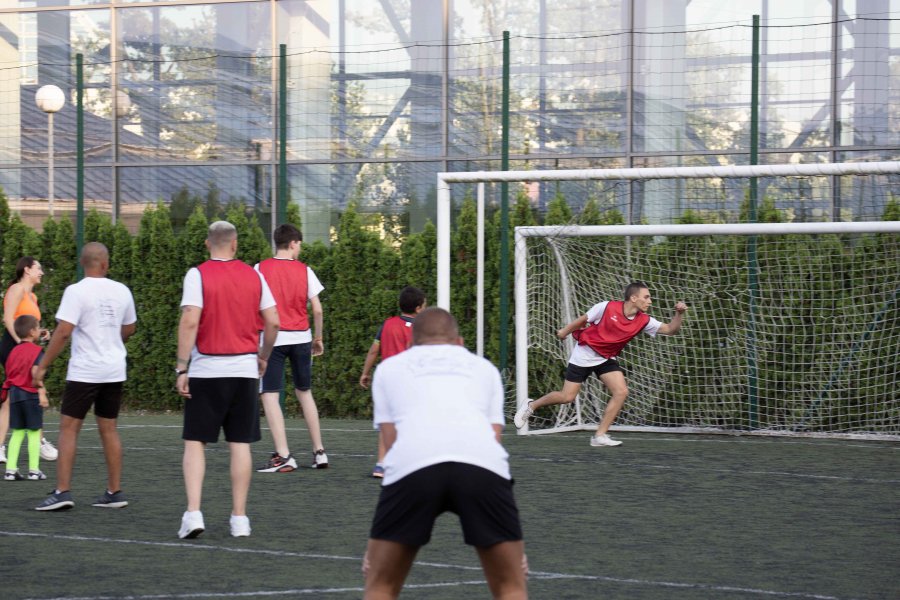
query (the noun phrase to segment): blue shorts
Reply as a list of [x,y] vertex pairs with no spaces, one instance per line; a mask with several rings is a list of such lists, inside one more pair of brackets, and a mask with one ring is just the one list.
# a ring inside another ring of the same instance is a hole
[[37,393],[30,392],[14,386],[9,391],[10,408],[9,425],[11,429],[40,430],[43,426],[43,409],[39,404],[39,398]]
[[297,344],[275,346],[269,359],[266,371],[261,381],[261,393],[280,392],[284,386],[284,371],[286,359],[290,361],[295,390],[306,391],[311,388],[311,367],[312,359],[311,352],[312,342]]

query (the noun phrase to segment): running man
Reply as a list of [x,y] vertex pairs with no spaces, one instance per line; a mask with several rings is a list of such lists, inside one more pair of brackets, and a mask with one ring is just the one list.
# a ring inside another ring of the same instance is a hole
[[520,429],[524,427],[529,417],[541,407],[573,402],[587,378],[593,373],[600,379],[611,395],[596,433],[590,440],[591,446],[619,446],[622,442],[609,438],[608,431],[624,404],[628,391],[624,373],[616,358],[629,341],[642,332],[654,337],[658,334],[673,335],[680,329],[687,306],[683,301],[675,304],[675,314],[669,324],[664,324],[646,314],[652,303],[648,286],[640,281],[634,281],[625,288],[624,301],[604,301],[593,306],[588,312],[558,331],[556,336],[561,340],[572,334],[577,343],[571,352],[562,389],[547,394],[520,407],[514,418],[515,426]]

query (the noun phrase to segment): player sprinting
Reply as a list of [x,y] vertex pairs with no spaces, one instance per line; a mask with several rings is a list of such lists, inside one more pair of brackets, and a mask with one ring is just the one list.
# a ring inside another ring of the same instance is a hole
[[590,440],[591,446],[619,446],[622,442],[609,438],[608,431],[621,409],[628,395],[628,390],[624,374],[616,359],[620,351],[635,337],[642,332],[654,337],[658,334],[673,335],[680,329],[687,306],[683,301],[675,304],[675,314],[669,324],[663,324],[646,313],[652,303],[649,288],[644,282],[634,281],[625,288],[624,301],[606,301],[596,304],[584,315],[573,321],[557,332],[557,338],[564,339],[571,333],[577,343],[571,352],[562,389],[547,394],[520,407],[514,418],[515,427],[522,429],[533,412],[544,406],[572,403],[590,374],[594,373],[609,391],[611,395],[596,433]]
[[[417,314],[426,308],[426,297],[423,291],[413,286],[408,286],[401,290],[398,303],[401,312],[400,316],[394,316],[384,321],[376,335],[374,340],[368,351],[359,382],[362,387],[368,389],[371,382],[371,371],[379,354],[379,349],[382,361],[407,349],[412,344],[412,325]],[[386,452],[383,436],[379,430],[377,460],[371,476],[377,478],[384,478],[383,460]]]
[[12,431],[9,447],[8,461],[4,480],[19,480],[26,479],[17,468],[18,457],[23,442],[27,436],[28,458],[28,469],[27,480],[43,480],[47,478],[40,470],[40,460],[41,432],[43,424],[43,409],[49,406],[46,390],[42,384],[38,387],[33,385],[33,376],[43,355],[43,349],[36,343],[41,335],[39,320],[31,315],[21,315],[14,322],[15,334],[21,341],[9,354],[6,364],[7,378],[0,392],[0,402],[5,397],[10,403],[10,423]]
[[[284,387],[284,369],[286,360],[290,360],[295,392],[307,424],[313,448],[312,468],[320,469],[328,467],[328,458],[323,446],[318,412],[311,388],[311,373],[312,357],[324,354],[323,336],[323,309],[318,295],[325,289],[312,269],[298,259],[302,243],[302,232],[292,224],[282,224],[273,231],[276,255],[256,265],[256,270],[264,275],[277,304],[281,326],[262,381],[261,397],[268,425],[272,435],[275,449],[268,461],[255,470],[259,472],[291,472],[298,466],[288,447],[283,414],[279,401],[280,392]],[[307,303],[311,309],[315,338],[311,330]]]

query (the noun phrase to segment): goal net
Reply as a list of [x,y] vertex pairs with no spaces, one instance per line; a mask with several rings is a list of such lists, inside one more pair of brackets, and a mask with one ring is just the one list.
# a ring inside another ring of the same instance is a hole
[[[900,436],[900,301],[900,222],[883,222],[723,225],[517,227],[516,232],[516,405],[561,387],[573,339],[559,340],[555,332],[602,300],[621,300],[625,286],[636,279],[648,283],[653,301],[649,314],[665,324],[671,319],[678,300],[690,306],[678,335],[638,336],[620,354],[630,393],[613,429],[648,428],[688,431],[753,431],[769,433]],[[589,378],[575,403],[539,410],[529,422],[529,433],[595,428],[609,398],[598,378]]]

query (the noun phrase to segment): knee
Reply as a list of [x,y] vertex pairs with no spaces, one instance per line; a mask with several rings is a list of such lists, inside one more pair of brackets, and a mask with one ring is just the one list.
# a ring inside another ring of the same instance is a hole
[[623,401],[627,398],[629,394],[629,390],[627,386],[623,386],[623,387],[614,391],[612,395],[615,399]]

